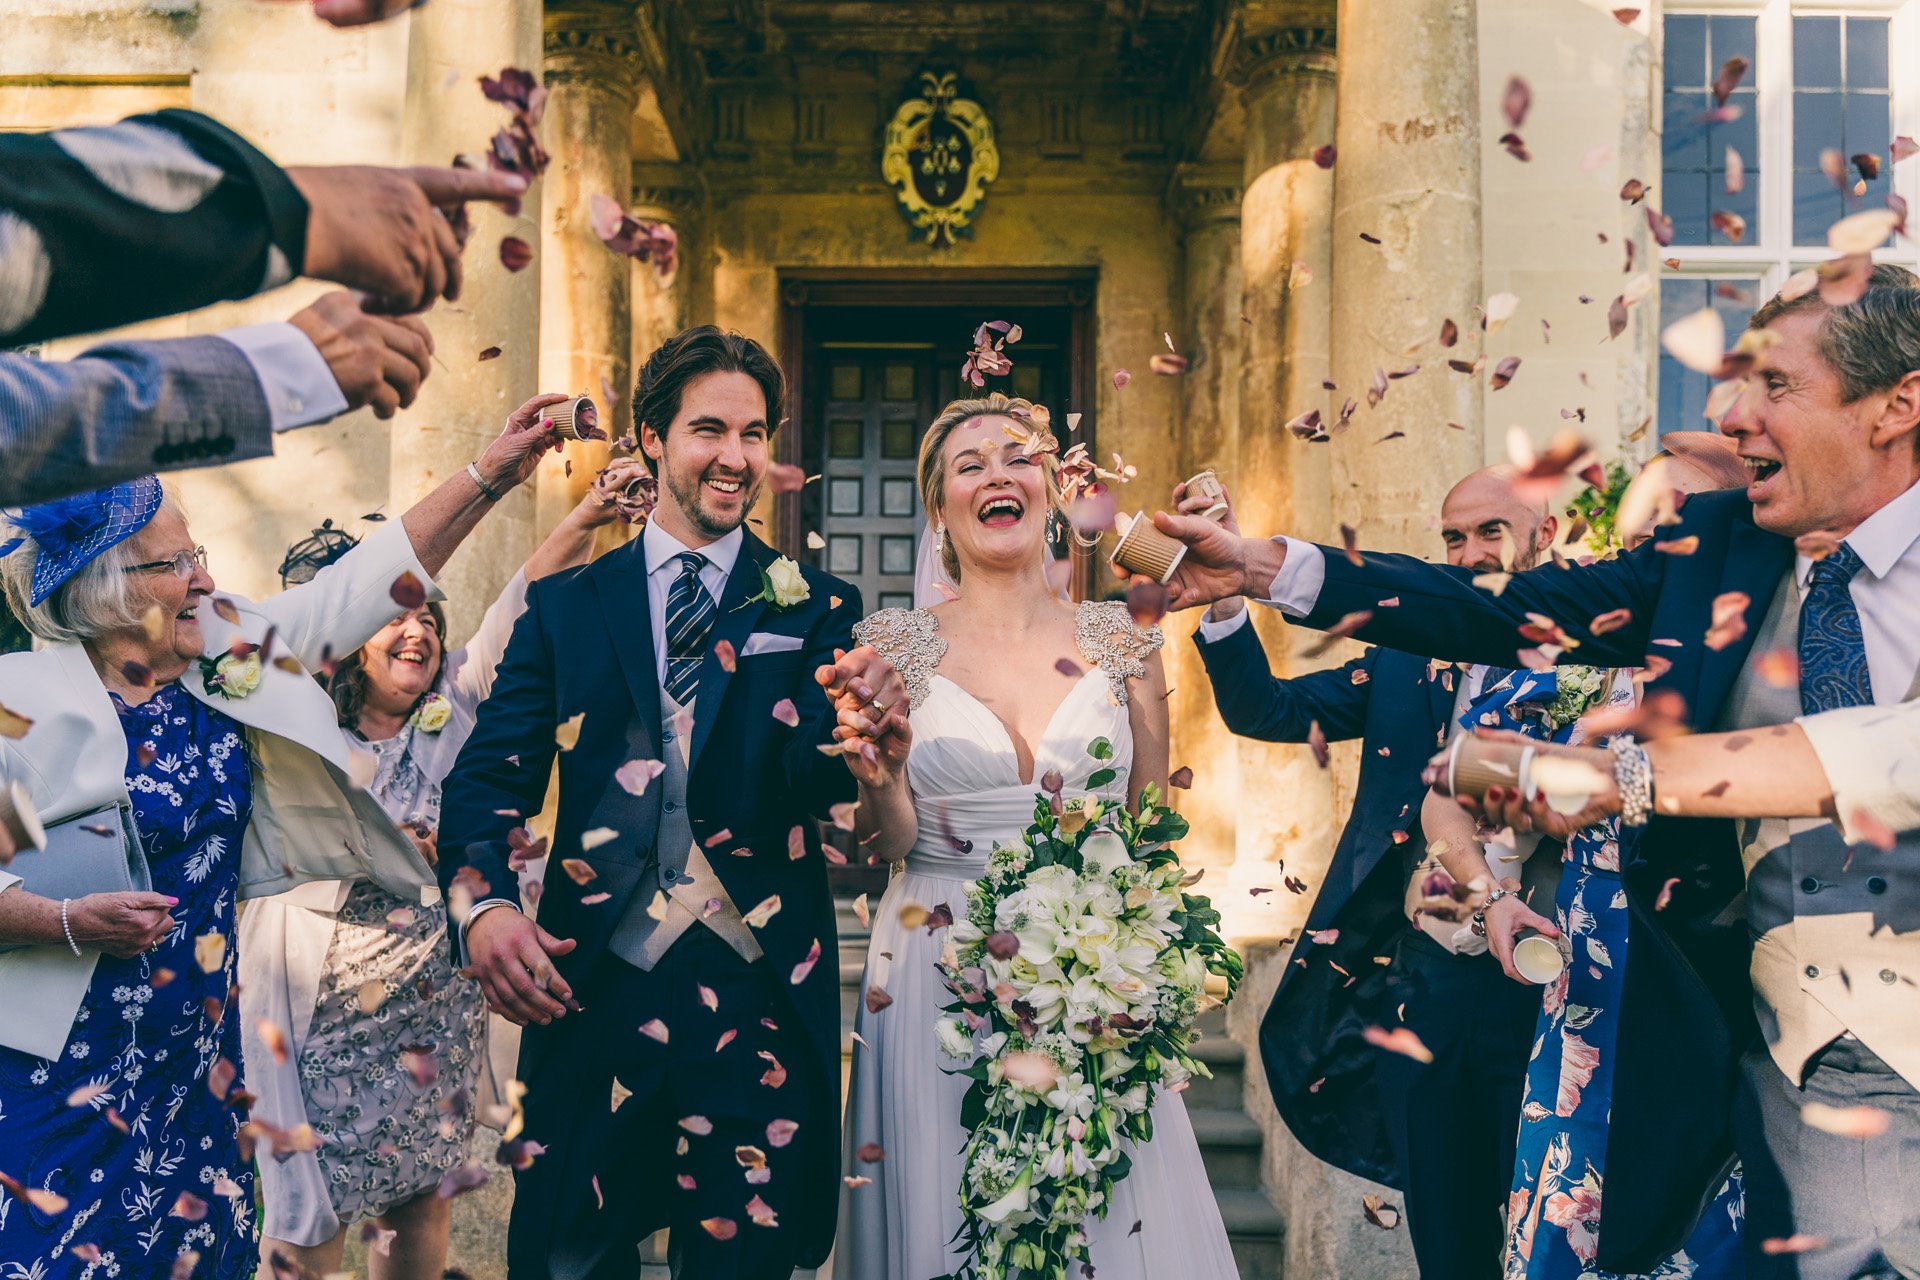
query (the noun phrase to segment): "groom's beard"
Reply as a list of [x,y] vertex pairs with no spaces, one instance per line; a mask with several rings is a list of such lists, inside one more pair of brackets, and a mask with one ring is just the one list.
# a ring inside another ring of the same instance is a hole
[[663,468],[661,476],[668,494],[691,525],[706,537],[716,540],[727,535],[743,523],[759,499],[764,477],[757,478],[749,484],[743,476],[742,481],[744,486],[737,516],[719,514],[708,509],[703,501],[705,473],[693,477],[689,488],[679,476],[670,470]]

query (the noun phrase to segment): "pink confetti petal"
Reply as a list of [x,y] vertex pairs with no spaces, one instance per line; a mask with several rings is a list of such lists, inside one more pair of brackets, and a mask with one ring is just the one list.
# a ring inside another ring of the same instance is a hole
[[816,938],[805,958],[793,968],[790,980],[793,985],[799,985],[807,978],[820,958],[822,951],[820,941]]

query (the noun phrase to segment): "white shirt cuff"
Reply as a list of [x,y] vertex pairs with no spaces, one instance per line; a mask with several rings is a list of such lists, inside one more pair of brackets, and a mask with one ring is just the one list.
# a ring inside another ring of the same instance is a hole
[[1797,719],[1821,764],[1834,795],[1836,813],[1843,832],[1850,816],[1862,813],[1875,817],[1896,833],[1920,829],[1920,700],[1891,706],[1857,706]]
[[347,402],[323,356],[309,338],[291,323],[281,322],[243,326],[216,335],[238,347],[252,367],[267,399],[274,434],[328,421],[348,410]]
[[1232,635],[1247,623],[1249,615],[1247,610],[1242,608],[1226,619],[1216,621],[1203,616],[1198,626],[1197,635],[1202,642],[1209,644],[1216,643]]
[[518,903],[510,899],[502,898],[489,898],[477,902],[470,908],[464,921],[461,925],[461,940],[464,948],[466,936],[473,923],[484,913],[497,907],[509,907],[519,911]]
[[1276,608],[1290,617],[1302,617],[1311,612],[1315,606],[1325,582],[1325,557],[1316,545],[1282,535],[1274,539],[1285,544],[1286,553],[1281,569],[1277,572],[1265,596],[1259,598],[1260,603]]

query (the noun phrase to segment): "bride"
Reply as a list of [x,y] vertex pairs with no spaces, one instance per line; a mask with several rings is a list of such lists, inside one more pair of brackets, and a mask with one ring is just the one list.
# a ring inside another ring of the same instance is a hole
[[[1044,528],[1057,505],[1052,453],[1027,454],[1007,430],[1030,431],[1029,402],[996,394],[952,403],[930,426],[919,453],[919,488],[942,564],[959,597],[932,609],[882,609],[856,627],[856,637],[896,671],[908,697],[904,708],[840,697],[841,736],[871,744],[847,759],[860,783],[856,836],[865,852],[903,865],[875,909],[857,1027],[844,1147],[851,1187],[843,1200],[836,1274],[843,1280],[928,1280],[957,1270],[964,1146],[960,1104],[970,1082],[938,1048],[933,1027],[949,996],[935,968],[946,938],[937,908],[964,915],[966,889],[997,842],[1018,839],[1030,821],[1043,777],[1059,774],[1066,798],[1090,794],[1087,781],[1104,766],[1117,774],[1097,795],[1137,805],[1141,787],[1168,782],[1168,715],[1159,628],[1138,629],[1123,604],[1061,602],[1047,586]],[[1153,1142],[1128,1149],[1132,1171],[1118,1184],[1104,1220],[1088,1220],[1089,1259],[1102,1280],[1157,1280],[1170,1276],[1228,1280],[1238,1274],[1181,1096],[1167,1092],[1152,1108]],[[1096,738],[1112,743],[1112,759],[1098,762],[1088,752]]]

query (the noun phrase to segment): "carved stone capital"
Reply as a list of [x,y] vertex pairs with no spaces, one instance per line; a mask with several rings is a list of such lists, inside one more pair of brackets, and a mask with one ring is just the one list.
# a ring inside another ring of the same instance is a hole
[[1190,164],[1179,166],[1167,189],[1169,204],[1185,230],[1191,232],[1211,224],[1238,221],[1244,190],[1241,166]]
[[1226,72],[1229,82],[1253,90],[1276,76],[1297,72],[1319,72],[1330,75],[1335,71],[1336,31],[1330,26],[1292,26],[1243,33],[1234,46]]
[[692,176],[675,168],[636,165],[629,209],[636,217],[665,223],[682,230],[689,219],[698,214],[703,194]]
[[548,86],[588,86],[616,94],[631,103],[637,100],[641,69],[640,52],[627,24],[603,15],[570,14],[564,11],[548,13],[543,42],[543,73]]

